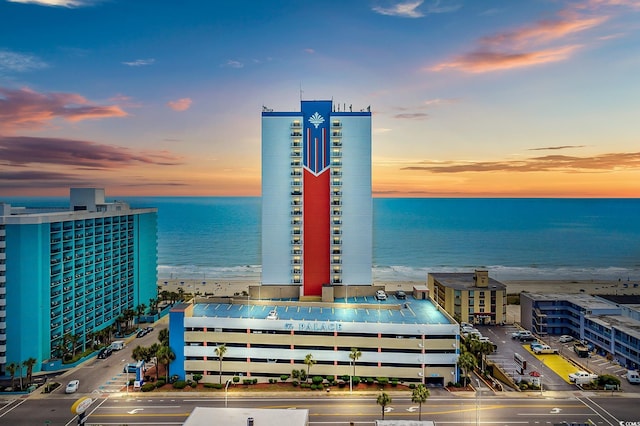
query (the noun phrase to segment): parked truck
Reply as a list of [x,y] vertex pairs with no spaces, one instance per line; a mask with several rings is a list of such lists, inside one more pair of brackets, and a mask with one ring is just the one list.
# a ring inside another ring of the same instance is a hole
[[570,383],[581,384],[586,384],[590,383],[595,380],[598,379],[598,375],[586,372],[581,370],[574,373],[568,375]]
[[576,343],[575,343],[573,347],[574,351],[578,356],[582,358],[586,358],[589,357],[589,350],[587,346],[582,343],[578,342]]

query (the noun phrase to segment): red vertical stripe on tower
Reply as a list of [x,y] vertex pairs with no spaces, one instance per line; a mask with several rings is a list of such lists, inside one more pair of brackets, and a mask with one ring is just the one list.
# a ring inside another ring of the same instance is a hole
[[304,173],[304,188],[303,193],[304,209],[303,213],[304,239],[303,253],[304,261],[303,281],[304,285],[303,294],[317,296],[322,295],[322,285],[330,283],[330,211],[330,202],[329,168],[316,177],[305,168]]

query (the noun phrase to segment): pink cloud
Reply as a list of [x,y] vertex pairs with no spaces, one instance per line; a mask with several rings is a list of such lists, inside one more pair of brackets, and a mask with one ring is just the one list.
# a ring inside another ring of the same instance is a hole
[[558,20],[546,20],[540,21],[531,26],[512,31],[501,33],[481,39],[481,43],[499,48],[512,47],[548,42],[562,38],[573,33],[584,31],[597,26],[601,24],[609,18],[606,17],[595,17],[591,18],[581,18]]
[[599,26],[608,20],[609,16],[587,16],[578,14],[575,10],[566,9],[558,12],[557,19],[542,20],[513,30],[496,33],[479,39],[474,49],[468,53],[462,54],[427,69],[431,71],[441,71],[447,69],[455,69],[465,72],[478,73],[526,67],[565,60],[571,57],[582,45],[574,42],[568,43],[558,46],[556,42],[565,40],[574,35]]
[[175,111],[184,111],[190,108],[192,101],[190,98],[182,98],[175,101],[171,101],[167,102],[167,106],[168,106]]
[[12,136],[10,137],[0,137],[0,164],[17,167],[22,167],[32,164],[52,164],[83,168],[108,169],[117,169],[139,164],[166,165],[176,165],[181,163],[180,157],[165,151],[136,151],[126,147],[108,145],[87,141],[58,138],[49,138]]
[[97,119],[115,117],[124,117],[129,115],[117,105],[109,105],[105,106],[93,104],[80,95],[71,93],[39,93],[27,88],[15,90],[0,87],[0,131],[12,131],[16,129],[40,129],[44,127],[53,119],[60,118],[72,122],[76,122],[88,119]]
[[542,50],[530,52],[514,53],[508,53],[485,51],[478,51],[459,56],[448,62],[443,62],[429,69],[433,71],[441,71],[447,69],[456,69],[467,72],[476,73],[480,73],[492,71],[505,70],[530,66],[559,61],[566,59],[581,46],[566,46],[558,48]]

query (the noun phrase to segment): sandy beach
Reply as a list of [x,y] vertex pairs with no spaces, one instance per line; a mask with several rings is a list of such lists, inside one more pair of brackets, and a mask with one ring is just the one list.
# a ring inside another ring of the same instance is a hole
[[[631,281],[581,280],[511,280],[502,282],[507,285],[507,294],[518,294],[523,291],[534,293],[574,293],[597,294],[628,295],[640,295],[640,283]],[[253,280],[222,280],[174,279],[158,279],[158,287],[162,290],[177,292],[181,288],[186,293],[211,294],[217,296],[232,296],[237,293],[248,291],[249,286],[257,286],[260,282]],[[377,286],[384,286],[387,292],[391,292],[399,290],[410,291],[416,286],[425,286],[427,281],[399,281],[395,282],[381,281],[373,284]]]

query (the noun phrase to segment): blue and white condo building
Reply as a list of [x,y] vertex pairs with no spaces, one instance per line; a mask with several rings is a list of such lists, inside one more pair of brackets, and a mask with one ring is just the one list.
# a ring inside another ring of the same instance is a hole
[[141,304],[148,304],[150,299],[156,296],[157,267],[157,208],[133,209],[125,202],[105,202],[105,189],[87,188],[73,188],[70,192],[70,206],[66,208],[33,208],[17,207],[0,202],[0,375],[6,375],[6,366],[11,363],[21,363],[30,358],[38,360],[32,371],[37,372],[45,369],[65,336],[73,336],[78,352],[90,345],[94,333],[112,325],[120,314]]

